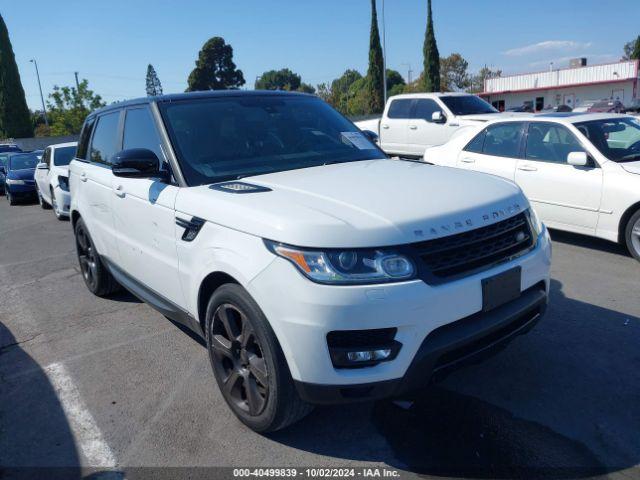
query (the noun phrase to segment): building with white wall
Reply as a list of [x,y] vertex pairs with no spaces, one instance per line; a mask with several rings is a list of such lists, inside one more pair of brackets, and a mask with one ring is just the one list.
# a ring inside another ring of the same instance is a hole
[[573,68],[553,69],[542,72],[513,75],[486,79],[484,85],[484,92],[479,95],[501,110],[521,106],[528,102],[536,111],[565,104],[574,109],[587,101],[607,99],[618,100],[628,107],[637,105],[640,93],[639,60],[620,61],[615,63],[586,66],[586,59],[578,59]]

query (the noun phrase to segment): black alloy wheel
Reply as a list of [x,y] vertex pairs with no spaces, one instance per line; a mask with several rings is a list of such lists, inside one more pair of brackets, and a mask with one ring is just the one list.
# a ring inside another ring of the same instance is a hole
[[212,327],[209,331],[209,342],[212,365],[222,382],[223,393],[227,399],[241,410],[252,416],[259,416],[264,410],[269,398],[269,373],[261,345],[247,316],[236,306],[228,303],[224,303],[218,307],[214,314]]
[[76,241],[77,253],[81,271],[86,284],[92,292],[97,289],[98,279],[98,260],[96,254],[95,248],[84,226],[76,229]]

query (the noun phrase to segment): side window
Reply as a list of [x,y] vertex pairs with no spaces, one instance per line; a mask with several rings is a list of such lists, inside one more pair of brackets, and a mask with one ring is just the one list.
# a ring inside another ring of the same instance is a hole
[[393,119],[407,119],[410,117],[410,113],[412,101],[411,99],[395,99],[397,100],[392,100],[387,113],[387,117]]
[[478,153],[482,153],[486,133],[486,129],[475,136],[467,145],[464,149],[466,151]]
[[568,154],[575,151],[585,151],[573,134],[563,126],[553,123],[535,122],[529,124],[527,138],[527,142],[525,152],[525,158],[529,160],[547,161],[557,163],[566,163]]
[[417,119],[422,119],[431,122],[433,113],[442,110],[435,101],[428,99],[417,99],[412,117],[412,118]]
[[510,122],[506,123],[497,124],[487,127],[483,148],[483,153],[489,155],[515,158],[519,157],[520,142],[522,136],[523,122]]
[[123,143],[123,149],[138,148],[144,148],[153,151],[162,162],[163,156],[160,146],[160,141],[151,113],[147,107],[142,108],[135,108],[126,110]]
[[77,151],[77,158],[85,160],[87,159],[88,146],[92,131],[95,124],[95,118],[90,118],[85,121],[83,128],[81,132],[78,144]]
[[96,163],[109,164],[112,157],[116,154],[118,149],[117,145],[118,141],[118,128],[120,111],[116,111],[111,113],[103,115],[98,118],[90,149],[90,160]]

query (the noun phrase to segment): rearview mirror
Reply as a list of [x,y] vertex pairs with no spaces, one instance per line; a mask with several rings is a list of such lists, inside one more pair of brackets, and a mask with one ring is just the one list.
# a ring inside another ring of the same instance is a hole
[[48,170],[49,168],[47,164],[43,162],[41,162],[37,164],[36,169],[41,170]]
[[433,112],[431,117],[431,121],[435,123],[443,123],[447,120],[446,119],[441,111],[436,111],[434,112]]
[[581,167],[588,166],[589,162],[588,156],[586,152],[580,152],[576,151],[574,152],[570,152],[567,157],[567,163],[574,166],[578,167],[583,166]]
[[378,139],[379,139],[378,135],[374,132],[370,130],[363,130],[362,133],[364,135],[372,142],[376,144],[378,143]]
[[168,177],[168,172],[160,170],[160,162],[156,154],[151,150],[140,148],[122,150],[112,158],[112,171],[115,176],[122,177],[137,178]]

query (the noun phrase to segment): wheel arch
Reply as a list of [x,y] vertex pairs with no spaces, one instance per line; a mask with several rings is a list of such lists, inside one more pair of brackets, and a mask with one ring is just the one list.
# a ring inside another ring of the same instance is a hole
[[618,242],[624,244],[626,240],[625,237],[625,232],[627,224],[632,215],[637,212],[640,208],[640,201],[639,201],[627,208],[621,217],[619,224],[618,231]]
[[197,305],[198,320],[203,331],[205,333],[206,311],[209,300],[212,294],[222,285],[231,283],[241,285],[241,283],[235,278],[227,273],[221,271],[217,271],[208,274],[202,281],[198,290]]
[[81,217],[80,213],[76,210],[72,210],[71,215],[71,219],[72,227],[74,230],[75,232],[75,227],[77,223],[77,222]]

